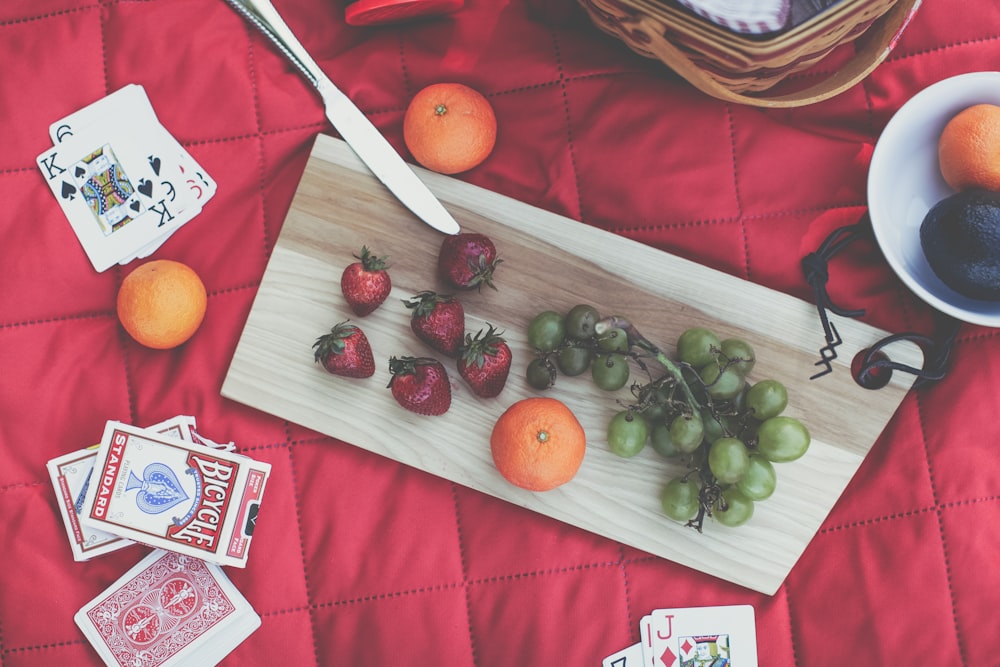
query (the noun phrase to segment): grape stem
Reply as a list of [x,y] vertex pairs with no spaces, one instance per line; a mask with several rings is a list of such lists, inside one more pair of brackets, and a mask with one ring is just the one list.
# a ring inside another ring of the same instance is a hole
[[684,378],[680,368],[657,346],[639,332],[637,328],[625,317],[615,315],[606,317],[595,324],[595,334],[600,335],[611,329],[617,328],[625,331],[630,345],[644,350],[652,355],[668,372],[676,381],[683,391],[686,401],[696,415],[701,407],[689,385]]

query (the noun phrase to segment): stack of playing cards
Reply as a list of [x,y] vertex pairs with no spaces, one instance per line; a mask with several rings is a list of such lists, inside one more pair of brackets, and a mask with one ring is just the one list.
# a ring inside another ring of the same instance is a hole
[[75,621],[107,665],[126,667],[203,667],[217,664],[260,626],[260,618],[218,566],[174,552],[154,550],[104,592],[81,609],[75,616]]
[[95,269],[100,272],[112,266],[150,255],[179,228],[197,215],[216,190],[216,185],[205,171],[159,122],[142,86],[131,84],[50,126],[50,137],[54,146],[37,157],[37,163]]
[[640,623],[640,641],[605,658],[601,667],[757,667],[755,619],[753,608],[747,605],[665,609],[658,609],[643,617]]
[[181,415],[144,429],[109,420],[100,443],[47,462],[75,560],[84,560],[140,542],[160,548],[155,550],[76,615],[76,622],[107,665],[153,667],[214,666],[260,626],[260,618],[215,563],[244,566],[270,466],[236,453],[234,443],[219,444],[199,434],[194,417]]
[[[78,517],[82,511],[99,445],[93,446],[66,454],[49,461],[47,466],[59,503],[60,512],[69,538],[74,560],[81,561],[131,545],[133,541],[105,531],[82,525]],[[236,445],[232,442],[221,445],[198,434],[195,417],[182,415],[152,426],[148,430],[171,436],[194,444],[201,444],[212,448],[233,451]]]

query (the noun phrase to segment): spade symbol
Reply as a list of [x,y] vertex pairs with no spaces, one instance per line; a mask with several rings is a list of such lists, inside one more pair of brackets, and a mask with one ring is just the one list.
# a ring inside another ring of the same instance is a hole
[[64,181],[62,185],[61,194],[62,198],[71,200],[74,199],[74,196],[78,189],[68,181]]
[[161,162],[160,158],[150,155],[148,158],[149,163],[155,175],[160,175]]
[[86,174],[86,170],[81,166],[77,166],[74,173],[77,178],[81,178],[82,177]]
[[142,179],[139,183],[137,187],[139,192],[147,197],[151,197],[153,188],[152,182],[147,179]]
[[137,200],[132,200],[134,201],[130,204],[130,208],[135,212],[139,212],[139,211],[141,207],[141,203]]

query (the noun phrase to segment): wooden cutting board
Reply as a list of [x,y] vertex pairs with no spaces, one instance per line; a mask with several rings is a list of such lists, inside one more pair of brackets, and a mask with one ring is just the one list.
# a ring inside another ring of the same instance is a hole
[[[322,135],[317,140],[268,265],[221,391],[226,397],[455,482],[766,594],[774,594],[810,541],[908,391],[913,377],[897,373],[890,386],[876,391],[861,389],[848,375],[854,354],[887,334],[853,320],[836,321],[843,340],[834,372],[811,382],[823,337],[815,307],[811,304],[439,174],[416,169],[466,231],[479,231],[493,238],[503,259],[495,275],[498,291],[461,293],[470,333],[492,323],[504,329],[516,359],[506,388],[497,399],[477,399],[453,371],[453,406],[444,416],[422,417],[399,408],[387,388],[389,356],[432,354],[409,330],[410,311],[401,302],[424,289],[448,292],[434,274],[442,235],[414,218],[370,173],[344,142]],[[527,324],[536,313],[549,309],[565,312],[578,303],[591,303],[603,314],[623,314],[670,355],[679,334],[690,326],[707,326],[723,337],[742,337],[754,346],[758,361],[750,381],[773,377],[786,384],[791,398],[786,413],[800,418],[812,432],[812,445],[802,460],[778,465],[778,491],[758,506],[750,524],[730,529],[708,520],[702,534],[665,518],[660,507],[660,490],[678,465],[658,456],[650,447],[633,459],[622,459],[609,452],[604,430],[628,389],[612,394],[598,390],[588,376],[562,377],[548,394],[565,402],[578,416],[589,438],[582,470],[570,483],[550,492],[533,493],[511,486],[494,470],[488,440],[495,419],[516,400],[537,394],[522,378],[532,355],[525,342]],[[345,318],[363,327],[371,341],[378,366],[374,378],[355,380],[330,376],[312,360],[312,342]],[[340,293],[339,277],[363,245],[390,257],[393,291],[384,306],[365,318],[354,317]],[[894,360],[921,367],[920,348],[905,343],[892,348]]]

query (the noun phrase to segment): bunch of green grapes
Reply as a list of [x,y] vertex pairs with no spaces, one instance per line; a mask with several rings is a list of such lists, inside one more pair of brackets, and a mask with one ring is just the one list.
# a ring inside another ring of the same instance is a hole
[[708,328],[694,327],[683,332],[676,342],[676,358],[670,358],[621,317],[602,318],[595,308],[581,303],[564,315],[551,310],[537,314],[528,325],[527,340],[537,353],[526,369],[527,381],[537,390],[551,387],[560,373],[571,377],[589,371],[596,387],[613,392],[628,385],[634,365],[640,372],[630,384],[633,400],[619,403],[621,408],[608,420],[607,435],[610,451],[624,458],[634,457],[648,445],[661,455],[685,465],[686,471],[667,482],[660,497],[663,511],[669,517],[700,530],[707,516],[725,526],[740,526],[752,518],[755,504],[772,496],[778,483],[774,463],[793,461],[804,455],[810,444],[810,433],[800,420],[783,414],[788,402],[787,388],[776,379],[747,380],[757,361],[751,344],[739,338],[722,339]]

